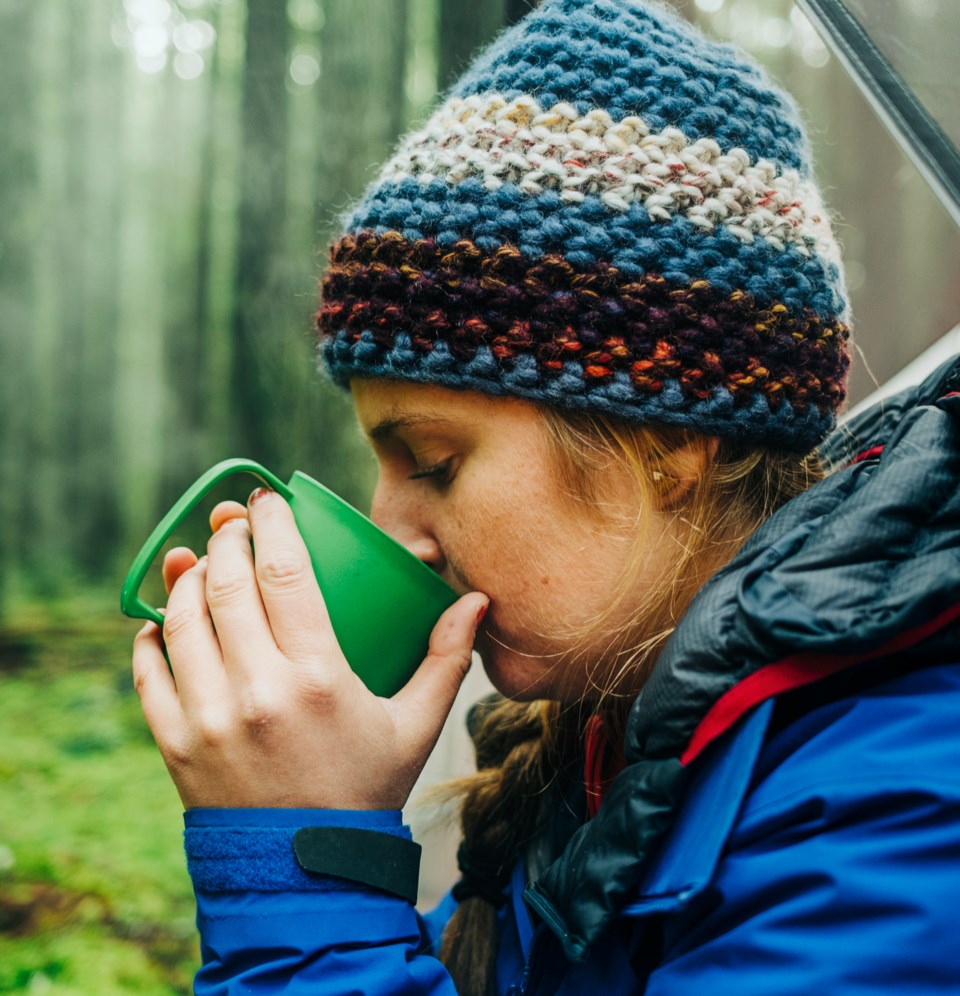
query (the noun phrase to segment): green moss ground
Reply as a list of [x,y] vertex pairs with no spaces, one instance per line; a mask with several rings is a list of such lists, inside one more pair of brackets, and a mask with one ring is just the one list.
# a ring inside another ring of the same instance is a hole
[[186,993],[198,960],[192,895],[182,856],[181,807],[141,715],[129,672],[129,649],[136,626],[96,604],[22,613],[0,626],[0,991],[61,994]]

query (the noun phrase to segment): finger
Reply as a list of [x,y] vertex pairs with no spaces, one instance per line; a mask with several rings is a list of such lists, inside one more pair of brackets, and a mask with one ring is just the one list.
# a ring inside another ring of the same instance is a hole
[[134,641],[132,664],[134,686],[140,699],[146,722],[158,743],[172,739],[183,723],[183,715],[174,681],[164,656],[160,628],[150,621],[139,631]]
[[342,662],[343,658],[331,627],[327,610],[314,573],[309,554],[298,530],[289,505],[280,495],[265,489],[260,489],[252,494],[248,506],[250,523],[254,540],[256,577],[264,607],[277,645],[288,659],[303,662],[314,662],[319,658]]
[[397,711],[397,725],[407,741],[418,745],[423,755],[427,754],[434,746],[470,666],[476,631],[489,605],[489,598],[478,591],[464,596],[442,615],[432,631],[427,657],[403,689],[393,697],[392,702]]
[[221,649],[207,605],[205,594],[207,569],[207,558],[202,558],[196,565],[181,576],[170,596],[164,616],[163,636],[182,710],[186,713],[193,711],[206,702],[217,701],[223,696],[225,682]]
[[178,547],[169,551],[164,558],[162,569],[164,586],[168,595],[172,590],[178,578],[197,563],[198,559],[193,551],[185,547]]
[[243,504],[233,501],[225,501],[217,504],[211,512],[209,518],[210,529],[215,534],[225,522],[240,518],[246,518],[247,514],[247,509]]
[[224,523],[208,542],[208,562],[206,578],[206,600],[223,655],[224,665],[228,672],[244,671],[251,672],[278,653],[256,581],[249,525],[245,518],[236,518]]

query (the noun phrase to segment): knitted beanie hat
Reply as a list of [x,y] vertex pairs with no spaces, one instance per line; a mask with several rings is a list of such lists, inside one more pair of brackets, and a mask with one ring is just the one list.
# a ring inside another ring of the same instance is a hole
[[660,5],[640,0],[546,0],[481,54],[422,128],[407,136],[348,219],[345,233],[332,247],[318,319],[324,363],[342,386],[355,377],[389,377],[504,395],[641,422],[668,424],[800,451],[812,447],[829,432],[845,393],[849,333],[839,252],[811,173],[808,147],[793,102],[738,50],[713,42]]

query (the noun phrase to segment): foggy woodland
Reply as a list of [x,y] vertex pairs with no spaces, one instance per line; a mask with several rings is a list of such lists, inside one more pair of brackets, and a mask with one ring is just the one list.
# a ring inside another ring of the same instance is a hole
[[[113,593],[140,542],[177,495],[207,466],[229,455],[251,456],[285,476],[300,467],[362,506],[372,475],[345,400],[316,374],[312,328],[317,282],[338,218],[369,180],[402,131],[420,119],[477,48],[529,7],[525,0],[9,0],[0,6],[0,365],[0,608],[65,597],[82,588]],[[853,86],[788,0],[690,0],[676,5],[714,32],[746,43],[795,94],[806,112],[828,201],[835,210],[850,275],[857,341],[866,358],[854,378],[854,398],[861,397],[953,325],[960,308],[960,240],[914,170],[898,152]]]
[[[229,455],[254,457],[284,478],[300,468],[365,508],[374,472],[346,399],[317,373],[312,329],[319,277],[340,217],[374,175],[402,131],[419,121],[479,47],[529,7],[524,0],[0,0],[0,633],[0,992],[185,994],[198,962],[193,895],[183,862],[179,801],[141,715],[128,664],[135,625],[118,614],[118,595],[127,567],[159,517],[202,471]],[[748,47],[794,93],[805,112],[827,201],[836,214],[851,290],[857,348],[851,400],[860,399],[956,324],[960,313],[960,235],[807,22],[788,0],[676,0],[675,5],[710,31]],[[475,667],[422,779],[431,785],[470,770],[463,713],[487,689]],[[422,822],[415,805],[408,818],[432,856],[422,867],[420,899],[429,907],[453,881],[457,833]],[[939,0],[890,0],[904,16],[901,45],[911,46],[911,17]],[[178,541],[202,544],[207,530],[200,509]],[[252,481],[215,496],[244,499]],[[163,598],[155,571],[147,597]]]

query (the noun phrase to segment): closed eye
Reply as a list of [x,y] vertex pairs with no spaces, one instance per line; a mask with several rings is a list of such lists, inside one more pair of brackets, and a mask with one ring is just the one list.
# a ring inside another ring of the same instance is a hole
[[440,483],[449,483],[453,461],[451,457],[436,464],[420,469],[409,475],[409,480],[431,479],[435,479]]

